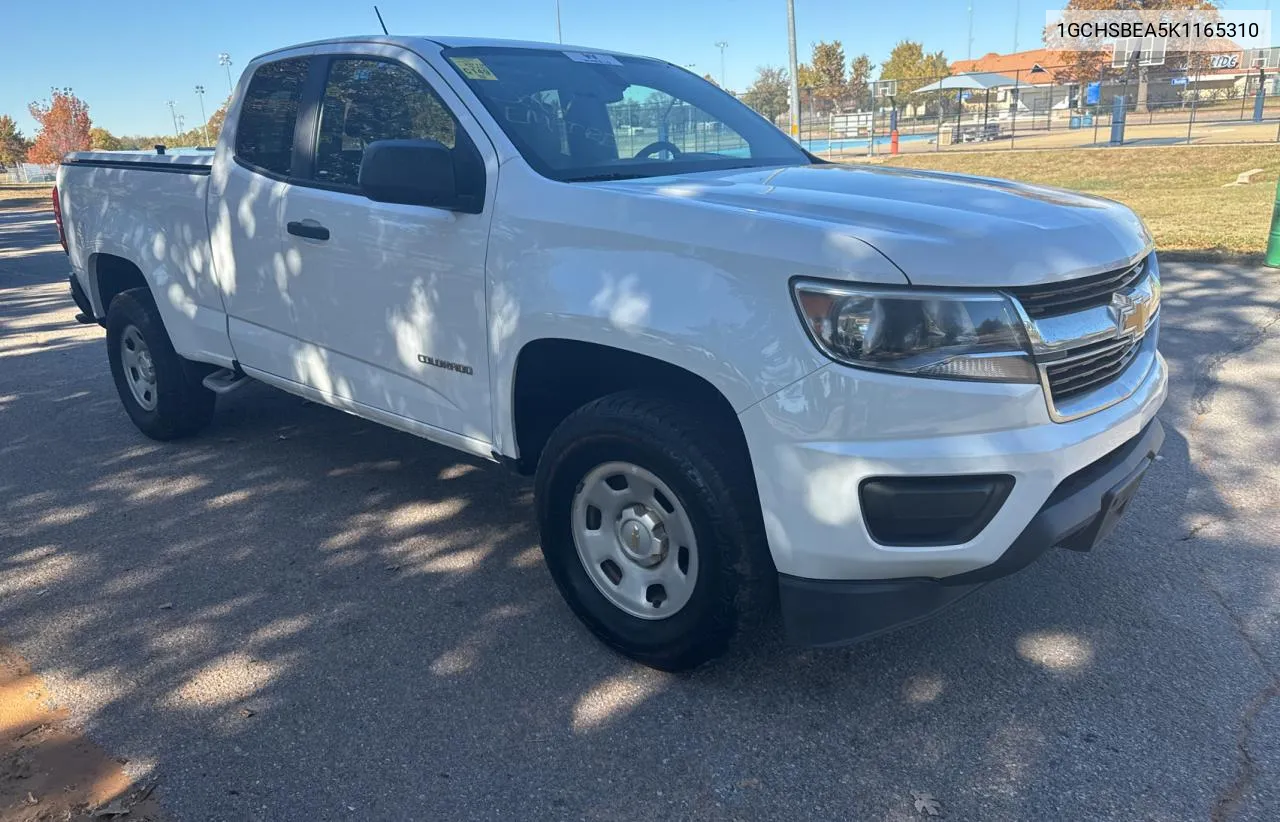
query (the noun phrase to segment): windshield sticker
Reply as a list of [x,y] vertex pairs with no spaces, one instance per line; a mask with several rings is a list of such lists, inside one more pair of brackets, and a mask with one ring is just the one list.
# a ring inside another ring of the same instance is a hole
[[576,62],[587,63],[602,65],[621,66],[622,64],[612,55],[600,53],[572,52],[564,52],[565,55]]
[[473,80],[485,80],[494,81],[498,79],[489,68],[481,59],[473,57],[449,57],[451,61],[466,78]]

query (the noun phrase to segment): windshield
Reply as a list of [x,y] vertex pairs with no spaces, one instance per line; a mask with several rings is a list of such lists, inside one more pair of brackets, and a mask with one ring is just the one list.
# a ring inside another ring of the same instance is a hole
[[443,52],[535,171],[561,181],[620,179],[732,168],[808,164],[811,159],[781,131],[718,87],[687,71],[657,60],[605,54],[503,47],[448,48]]

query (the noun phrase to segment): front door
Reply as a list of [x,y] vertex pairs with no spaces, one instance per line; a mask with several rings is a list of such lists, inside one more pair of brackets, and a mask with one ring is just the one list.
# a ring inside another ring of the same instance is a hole
[[315,57],[326,79],[316,115],[314,148],[306,181],[292,180],[283,205],[285,260],[298,336],[292,379],[324,393],[334,404],[375,409],[408,422],[446,431],[466,439],[458,444],[481,452],[492,439],[485,295],[485,255],[492,210],[488,203],[482,214],[468,214],[436,208],[374,202],[357,192],[358,174],[365,147],[378,140],[422,138],[436,139],[456,152],[472,152],[476,163],[486,161],[479,151],[493,151],[481,133],[473,140],[421,72],[432,70],[414,55],[389,48],[387,57],[338,53]]

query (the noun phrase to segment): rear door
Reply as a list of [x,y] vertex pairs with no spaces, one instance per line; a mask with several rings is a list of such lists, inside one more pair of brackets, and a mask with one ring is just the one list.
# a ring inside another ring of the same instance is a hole
[[[362,46],[357,54],[337,45],[331,53],[316,55],[315,102],[311,109],[309,167],[285,195],[285,260],[291,262],[289,282],[304,359],[313,366],[300,372],[306,384],[327,394],[338,404],[351,403],[459,436],[452,444],[487,454],[492,435],[488,365],[484,269],[496,162],[491,144],[451,92],[420,57],[400,48]],[[479,215],[428,207],[373,202],[359,193],[357,182],[364,149],[376,140],[432,138],[490,168],[485,210]]]
[[237,111],[228,116],[228,138],[220,141],[219,156],[215,162],[207,213],[215,271],[228,316],[228,331],[237,360],[244,366],[284,375],[292,372],[292,350],[297,331],[290,285],[291,261],[286,258],[282,220],[285,197],[295,166],[295,131],[310,66],[309,51],[261,64],[253,71]]

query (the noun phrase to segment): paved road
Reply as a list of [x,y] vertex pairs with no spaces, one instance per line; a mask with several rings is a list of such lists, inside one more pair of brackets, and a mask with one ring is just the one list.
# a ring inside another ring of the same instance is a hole
[[209,432],[188,444],[161,445],[142,438],[118,407],[99,329],[75,325],[47,213],[11,211],[0,217],[0,632],[30,660],[90,736],[160,785],[157,795],[177,820],[484,819],[918,819],[911,792],[930,792],[950,819],[1272,819],[1280,805],[1280,576],[1276,424],[1280,406],[1280,292],[1276,274],[1227,266],[1168,265],[1162,346],[1173,371],[1165,452],[1111,542],[1091,556],[1057,551],[1014,578],[997,582],[937,620],[849,650],[820,652],[788,648],[775,630],[744,645],[730,658],[688,676],[666,675],[635,666],[597,645],[560,602],[541,563],[530,521],[530,487],[503,470],[256,385],[225,399]]

